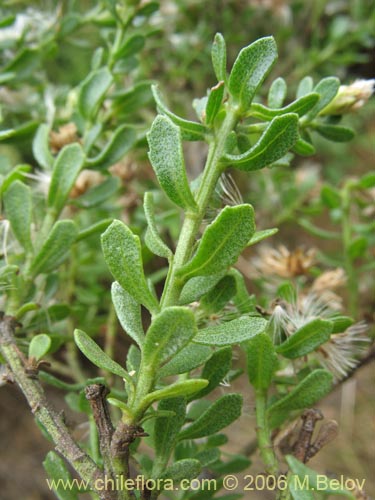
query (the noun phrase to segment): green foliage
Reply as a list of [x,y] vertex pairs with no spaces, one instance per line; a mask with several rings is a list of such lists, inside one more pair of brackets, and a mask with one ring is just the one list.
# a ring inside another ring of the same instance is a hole
[[4,194],[4,203],[7,216],[10,222],[13,233],[21,244],[27,251],[31,251],[33,246],[31,239],[32,207],[31,191],[29,187],[24,184],[21,181],[17,180],[11,184]]

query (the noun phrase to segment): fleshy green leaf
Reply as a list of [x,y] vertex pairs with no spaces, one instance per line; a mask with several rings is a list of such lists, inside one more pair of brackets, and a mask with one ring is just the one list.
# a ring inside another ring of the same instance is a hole
[[331,321],[320,319],[314,319],[299,329],[285,341],[277,347],[277,352],[287,358],[292,359],[306,355],[321,345],[329,340],[332,331],[333,325]]
[[201,464],[197,459],[187,458],[188,459],[183,459],[176,462],[167,468],[160,478],[164,479],[172,479],[175,484],[183,480],[191,480],[199,476],[201,472]]
[[223,99],[224,93],[224,81],[220,81],[216,86],[211,88],[208,98],[206,109],[206,121],[207,125],[211,125],[214,121],[217,114],[220,109]]
[[82,195],[72,200],[71,203],[77,206],[84,208],[90,208],[94,207],[103,203],[116,193],[121,183],[120,179],[116,177],[108,177],[105,181],[98,185],[91,188]]
[[[286,459],[291,471],[298,477],[292,476],[289,480],[289,485],[293,485],[292,487],[296,491],[303,489],[303,491],[310,490],[323,493],[326,495],[340,495],[354,500],[356,498],[352,493],[345,489],[340,488],[340,481],[337,479],[329,478],[312,470],[302,463],[292,455],[286,455]],[[299,499],[300,497],[292,497]]]
[[55,481],[57,487],[52,490],[59,500],[78,500],[78,492],[70,488],[67,488],[60,484],[60,481],[73,481],[72,477],[64,461],[58,454],[53,451],[50,451],[43,462],[43,466],[47,473],[50,479]]
[[172,252],[169,248],[163,241],[160,236],[156,224],[154,209],[153,197],[151,192],[146,192],[144,196],[144,210],[147,220],[148,226],[145,237],[145,241],[148,248],[156,255],[169,259],[173,256]]
[[298,154],[302,156],[310,156],[314,154],[315,154],[316,150],[314,146],[309,142],[299,137],[293,147],[293,151]]
[[266,77],[277,58],[277,48],[273,37],[265,37],[256,41],[252,44],[242,49],[239,54],[234,64],[230,75],[228,84],[230,93],[236,100],[240,104],[243,111],[248,109],[257,90]]
[[13,232],[16,238],[27,251],[31,251],[33,246],[31,239],[31,231],[30,231],[32,220],[32,200],[30,188],[20,181],[16,179],[5,192],[3,197],[4,201],[6,216],[10,223]]
[[61,220],[56,222],[39,252],[36,255],[30,267],[30,273],[33,277],[42,272],[46,273],[56,269],[67,256],[70,249],[76,239],[78,232],[77,228],[74,222],[70,220]]
[[320,99],[314,107],[308,114],[308,119],[312,119],[330,103],[336,95],[338,91],[340,86],[340,82],[338,78],[334,77],[323,78],[312,90],[320,95]]
[[232,362],[232,347],[225,347],[214,352],[210,359],[206,363],[201,374],[202,378],[208,380],[208,385],[202,390],[198,393],[194,395],[194,399],[201,399],[208,394],[214,390],[224,379],[228,373],[231,368]]
[[158,371],[158,377],[161,378],[168,376],[190,372],[192,370],[200,366],[208,360],[212,355],[211,347],[194,344],[188,345],[179,352],[166,364]]
[[220,280],[215,287],[202,297],[200,301],[200,306],[210,313],[221,311],[224,307],[229,301],[236,293],[236,282],[235,278],[231,275],[227,275]]
[[186,410],[186,400],[183,398],[179,398],[163,399],[158,405],[158,411],[170,411],[174,412],[174,416],[157,418],[154,425],[155,449],[156,456],[168,458],[175,444],[177,436],[185,420]]
[[180,300],[179,298],[180,305],[184,305],[198,300],[204,295],[210,291],[220,280],[226,271],[222,271],[224,272],[215,275],[207,276],[200,276],[192,278],[185,284],[180,295]]
[[81,147],[79,144],[71,144],[64,147],[59,154],[54,162],[52,176],[48,196],[48,207],[53,208],[58,213],[63,209],[70,192],[73,187],[77,177],[84,164],[85,157]]
[[141,35],[135,34],[127,38],[123,42],[113,56],[117,59],[124,59],[137,53],[142,50],[145,44],[145,38]]
[[49,137],[50,129],[47,124],[41,124],[38,128],[36,133],[32,144],[33,154],[39,165],[45,169],[50,170],[54,162],[54,158],[50,152],[49,143]]
[[188,439],[195,439],[200,438],[214,434],[229,425],[241,415],[242,403],[242,396],[238,394],[226,394],[211,404],[207,410],[196,420],[179,434],[179,440]]
[[300,98],[288,105],[282,108],[272,109],[266,107],[261,104],[257,103],[252,104],[250,110],[250,115],[263,120],[272,120],[272,118],[289,113],[295,113],[301,117],[314,107],[319,100],[320,96],[316,93],[311,93]]
[[267,390],[271,383],[273,375],[278,365],[278,359],[272,342],[268,335],[264,333],[260,333],[248,341],[245,346],[247,357],[247,371],[250,382],[257,390]]
[[222,346],[226,345],[237,344],[245,341],[260,333],[265,331],[268,322],[262,317],[243,316],[234,320],[222,323],[218,325],[199,330],[193,341],[200,344]]
[[217,33],[215,36],[214,41],[212,45],[211,54],[212,62],[215,74],[218,81],[226,81],[227,76],[226,73],[226,65],[227,61],[226,46],[225,40],[221,33]]
[[320,195],[321,199],[323,203],[331,209],[338,208],[341,206],[341,196],[339,190],[329,185],[325,185],[321,188]]
[[268,106],[271,108],[281,108],[286,97],[287,91],[287,84],[283,78],[279,77],[273,82],[269,90],[268,97]]
[[170,111],[164,103],[161,95],[159,90],[157,86],[153,85],[152,88],[153,95],[159,111],[160,112],[165,115],[171,120],[173,124],[180,128],[183,139],[188,140],[194,141],[199,140],[204,140],[205,135],[207,131],[206,127],[199,123],[186,120],[176,115]]
[[348,250],[349,255],[352,260],[354,260],[363,257],[368,247],[368,239],[364,236],[360,236],[362,237],[355,238],[350,244]]
[[121,125],[113,134],[111,139],[97,156],[87,159],[87,165],[92,168],[103,170],[113,165],[117,162],[132,148],[136,141],[136,134],[134,128],[127,125]]
[[179,128],[173,124],[168,117],[160,115],[156,117],[148,134],[148,140],[150,149],[149,153],[149,157],[159,182],[161,186],[169,198],[175,203],[182,208],[196,210],[196,204],[188,183],[182,147],[181,136]]
[[51,339],[48,335],[44,334],[39,334],[34,336],[31,341],[29,347],[28,357],[33,358],[38,361],[44,357],[48,352],[51,346]]
[[297,91],[296,97],[299,98],[313,91],[313,86],[314,86],[312,77],[309,76],[305,76],[300,82],[298,86]]
[[256,231],[249,241],[247,245],[247,246],[251,246],[258,243],[258,242],[262,241],[267,238],[272,236],[278,232],[278,228],[271,228],[273,229],[269,229],[258,231]]
[[104,67],[89,74],[82,84],[80,90],[78,101],[78,108],[83,117],[87,119],[90,119],[94,117],[101,104],[104,99],[105,95],[113,81],[112,74],[108,68]]
[[123,289],[119,283],[113,282],[111,290],[112,299],[116,312],[117,316],[122,327],[131,338],[140,346],[142,346],[144,339],[144,334],[141,317],[141,306],[128,292]]
[[150,327],[147,332],[144,344],[143,353],[145,363],[149,366],[155,367],[160,366],[168,361],[190,342],[197,332],[194,315],[189,309],[181,307],[170,307],[164,309],[161,313],[154,317]]
[[347,142],[353,139],[355,135],[355,133],[353,129],[346,127],[339,126],[335,125],[323,124],[314,125],[314,130],[322,136],[327,139],[336,142]]
[[222,210],[218,216],[206,229],[199,244],[197,251],[191,260],[185,265],[179,269],[178,274],[186,279],[195,276],[216,274],[224,270],[236,262],[238,257],[255,231],[254,212],[252,205],[245,204],[233,207],[227,206]]
[[169,398],[179,397],[183,397],[188,396],[203,389],[207,385],[208,381],[201,379],[190,379],[175,383],[164,388],[150,393],[143,399],[142,403],[142,407],[146,408],[154,402]]
[[251,149],[244,153],[239,155],[225,155],[224,160],[231,165],[242,170],[251,171],[260,169],[276,161],[284,156],[294,145],[298,138],[298,114],[291,113],[274,118],[269,125],[256,144]]
[[98,346],[94,340],[81,330],[75,328],[74,335],[75,343],[81,351],[93,364],[118,376],[122,378],[127,379],[129,376],[125,369],[112,359]]
[[285,396],[270,406],[268,410],[269,420],[271,428],[279,427],[288,416],[291,411],[304,409],[312,406],[322,399],[332,388],[333,377],[331,373],[323,369],[316,369],[307,376]]
[[158,308],[157,300],[148,289],[143,269],[143,265],[141,253],[141,245],[138,236],[134,235],[130,229],[119,220],[115,220],[102,235],[102,246],[105,260],[113,276],[119,283],[137,302],[142,304],[151,311],[156,311]]

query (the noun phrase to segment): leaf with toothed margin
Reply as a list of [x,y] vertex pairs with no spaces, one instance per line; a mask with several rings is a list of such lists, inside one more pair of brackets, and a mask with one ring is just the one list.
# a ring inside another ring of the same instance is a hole
[[261,169],[269,165],[283,157],[294,145],[298,138],[298,115],[294,113],[285,114],[285,115],[274,117],[256,144],[250,149],[243,154],[237,155],[226,154],[223,159],[225,163],[241,170],[248,171],[252,171]]
[[277,58],[277,49],[275,41],[272,37],[265,37],[256,41],[250,45],[242,49],[236,59],[230,74],[228,85],[230,93],[241,106],[242,111],[246,111],[249,107],[259,87],[266,77],[275,62]]
[[166,116],[158,115],[155,119],[147,136],[149,145],[149,157],[159,182],[162,188],[170,199],[177,205],[186,210],[196,210],[197,206],[190,189],[186,174],[185,162],[183,154],[181,136],[179,128]]

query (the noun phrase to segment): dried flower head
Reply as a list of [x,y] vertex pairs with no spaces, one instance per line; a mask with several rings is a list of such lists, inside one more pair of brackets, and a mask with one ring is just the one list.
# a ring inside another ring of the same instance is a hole
[[332,335],[329,341],[319,347],[316,353],[321,364],[327,369],[333,373],[336,381],[345,377],[350,371],[354,369],[358,362],[358,360],[365,352],[370,340],[366,335],[369,326],[364,322],[359,322],[348,327],[344,332]]
[[77,126],[73,123],[69,123],[60,127],[57,132],[51,131],[50,134],[50,146],[53,152],[56,153],[60,151],[65,145],[73,143],[79,141],[79,138],[77,134]]
[[282,278],[292,278],[303,275],[307,275],[310,268],[314,265],[315,261],[316,250],[312,248],[307,250],[300,248],[298,248],[293,251],[288,250],[284,245],[281,245],[276,249],[269,247],[264,247],[260,250],[259,257],[253,259],[253,264],[259,277],[264,276],[270,276],[275,275]]
[[375,84],[375,79],[358,79],[350,85],[341,85],[336,96],[320,113],[322,115],[338,115],[353,112],[362,107],[367,102],[374,92]]

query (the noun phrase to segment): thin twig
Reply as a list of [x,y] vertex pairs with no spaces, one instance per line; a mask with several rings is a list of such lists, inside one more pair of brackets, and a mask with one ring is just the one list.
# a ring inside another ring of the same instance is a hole
[[[43,389],[39,381],[29,376],[26,372],[23,360],[17,347],[14,336],[14,332],[18,324],[13,317],[0,315],[0,351],[7,362],[14,376],[15,381],[21,389],[29,404],[32,412],[35,417],[46,429],[55,444],[57,450],[72,466],[75,469],[82,479],[89,481],[91,487],[98,495],[101,500],[112,500],[112,496],[107,492],[100,490],[100,485],[104,484],[104,476],[102,472],[87,454],[83,451],[72,437],[63,419],[62,415],[55,411],[47,400]],[[98,483],[99,488],[95,488]]]

